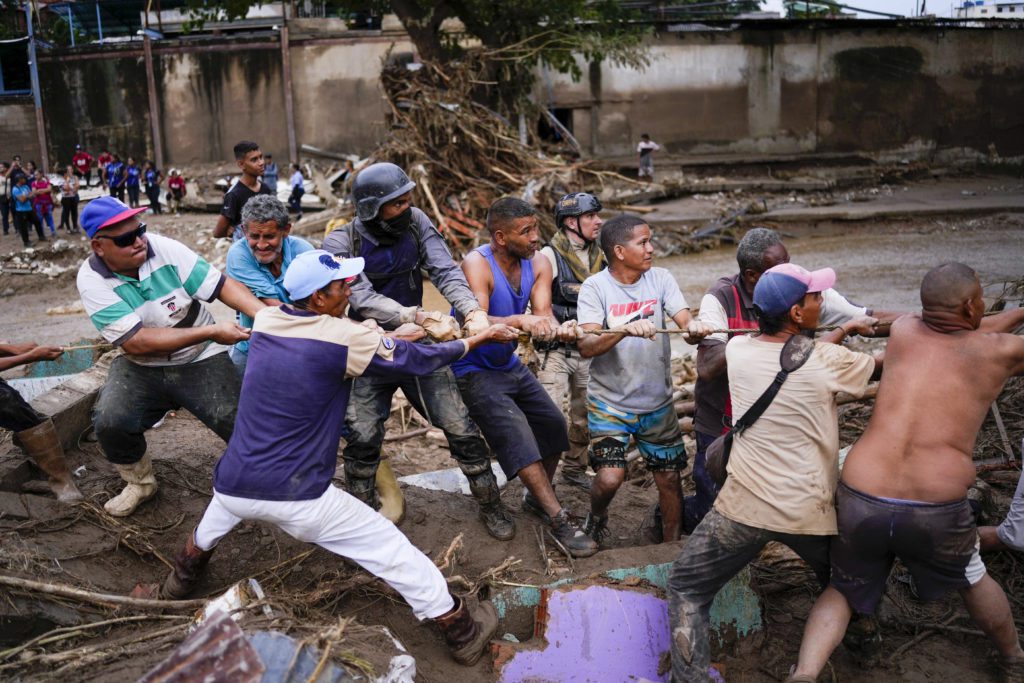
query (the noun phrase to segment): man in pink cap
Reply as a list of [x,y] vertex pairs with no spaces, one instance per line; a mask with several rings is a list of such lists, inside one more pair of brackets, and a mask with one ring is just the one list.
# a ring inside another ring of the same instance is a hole
[[93,423],[101,447],[127,484],[121,493],[106,503],[105,510],[113,516],[127,516],[156,493],[157,485],[144,435],[168,411],[184,407],[227,442],[232,434],[240,388],[239,377],[226,353],[229,345],[249,338],[249,331],[232,322],[217,323],[203,303],[219,299],[232,309],[253,317],[264,305],[243,285],[219,272],[200,256],[178,241],[146,233],[146,225],[136,217],[146,208],[131,209],[114,197],[104,196],[89,203],[81,215],[81,224],[91,242],[92,254],[81,266],[76,281],[86,311],[105,339],[125,352],[114,360],[94,408]]
[[804,363],[786,375],[782,371],[782,351],[786,342],[818,327],[823,293],[834,285],[835,273],[829,268],[811,272],[788,262],[769,269],[759,279],[752,295],[761,334],[754,336],[741,335],[729,340],[726,349],[730,391],[735,415],[741,419],[775,382],[782,386],[757,420],[733,439],[726,480],[711,510],[697,527],[674,565],[669,581],[673,681],[707,681],[710,653],[708,630],[709,609],[715,594],[772,540],[787,545],[812,566],[824,588],[829,576],[828,540],[838,532],[833,499],[837,485],[839,440],[836,396],[840,391],[861,396],[871,378],[881,371],[881,360],[845,349],[840,343],[849,334],[870,334],[875,319],[866,316],[852,319],[814,342]]

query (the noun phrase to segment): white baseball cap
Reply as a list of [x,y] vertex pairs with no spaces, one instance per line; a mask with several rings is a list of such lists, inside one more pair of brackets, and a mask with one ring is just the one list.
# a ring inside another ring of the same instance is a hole
[[291,261],[284,277],[284,286],[292,300],[297,301],[307,298],[315,292],[326,287],[331,281],[353,279],[363,271],[364,261],[363,257],[347,258],[336,257],[324,250],[311,250],[301,254]]

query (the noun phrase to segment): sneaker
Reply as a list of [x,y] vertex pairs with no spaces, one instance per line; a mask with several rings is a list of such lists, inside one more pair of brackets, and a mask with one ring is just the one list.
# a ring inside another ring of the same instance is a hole
[[598,516],[591,512],[587,516],[583,528],[584,533],[600,545],[610,534],[607,527],[608,523],[608,516]]
[[551,529],[554,536],[572,556],[582,558],[592,556],[599,551],[597,542],[585,533],[571,517],[564,507],[551,521]]

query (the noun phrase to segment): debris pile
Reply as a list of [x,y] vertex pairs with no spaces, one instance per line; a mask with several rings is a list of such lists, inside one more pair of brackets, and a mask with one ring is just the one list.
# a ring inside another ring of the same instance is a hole
[[569,162],[558,156],[547,156],[542,150],[522,144],[509,122],[497,113],[474,100],[474,91],[486,83],[486,54],[477,54],[443,68],[431,62],[414,65],[388,65],[382,70],[381,81],[388,107],[391,130],[388,140],[372,154],[374,159],[391,161],[406,169],[416,183],[415,200],[434,220],[456,254],[465,253],[487,238],[481,236],[487,209],[494,200],[505,195],[516,195],[537,206],[542,218],[542,230],[547,237],[554,229],[551,217],[556,199],[567,192],[583,190],[600,194],[603,200],[611,201],[619,189],[639,184],[635,181],[599,167],[595,162]]

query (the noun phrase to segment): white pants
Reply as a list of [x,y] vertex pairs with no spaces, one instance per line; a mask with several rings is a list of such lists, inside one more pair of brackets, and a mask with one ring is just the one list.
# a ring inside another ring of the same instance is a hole
[[997,535],[1004,544],[1017,551],[1024,551],[1024,475],[1019,481],[1006,518],[997,529]]
[[304,501],[270,501],[227,496],[214,491],[213,498],[195,531],[195,545],[204,550],[211,549],[242,520],[256,520],[272,523],[298,540],[317,544],[329,551],[352,560],[390,585],[408,602],[418,619],[436,618],[452,610],[455,605],[442,574],[428,557],[419,550],[388,520],[341,489],[330,485],[319,499]]

